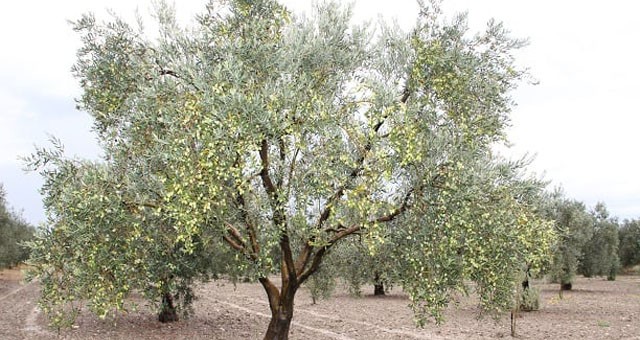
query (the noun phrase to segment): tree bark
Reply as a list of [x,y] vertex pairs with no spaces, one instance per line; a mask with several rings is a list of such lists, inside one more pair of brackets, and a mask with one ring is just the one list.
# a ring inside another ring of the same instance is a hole
[[294,299],[298,286],[297,284],[291,284],[291,281],[283,282],[282,291],[279,293],[277,288],[268,278],[261,278],[260,281],[268,295],[272,316],[266,333],[264,337],[265,340],[287,340],[288,338],[291,322],[293,317]]
[[176,309],[173,303],[173,298],[171,294],[167,292],[163,294],[162,300],[161,311],[158,316],[158,319],[161,323],[174,322],[179,320]]
[[[293,304],[288,308],[284,308],[273,313],[272,312],[272,317],[268,327],[267,332],[264,338],[266,340],[287,340],[288,338],[290,326],[292,320],[293,314]],[[282,307],[288,307],[283,305]]]

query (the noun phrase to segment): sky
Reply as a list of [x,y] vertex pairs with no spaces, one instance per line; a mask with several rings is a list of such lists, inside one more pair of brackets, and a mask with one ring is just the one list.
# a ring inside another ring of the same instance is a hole
[[[444,0],[442,6],[448,18],[459,12],[468,12],[471,32],[482,31],[490,18],[502,21],[515,38],[529,38],[530,44],[516,53],[518,65],[528,68],[539,84],[523,84],[511,95],[518,104],[513,110],[508,136],[512,146],[503,153],[515,159],[525,154],[536,155],[530,169],[551,182],[550,187],[562,186],[567,196],[585,202],[590,208],[600,201],[605,202],[612,215],[622,218],[640,218],[640,180],[637,175],[640,164],[638,150],[640,139],[635,133],[640,127],[640,117],[637,103],[640,74],[639,22],[636,17],[639,4],[626,0],[593,1],[565,0],[514,1],[510,0]],[[133,23],[135,10],[148,14],[152,7],[151,0],[58,0],[0,1],[0,181],[6,190],[9,204],[29,222],[36,224],[44,221],[44,212],[38,190],[42,183],[38,174],[24,172],[20,157],[34,152],[34,145],[47,146],[50,134],[62,140],[68,155],[95,159],[101,154],[92,133],[90,116],[75,109],[75,100],[80,94],[80,89],[70,70],[81,42],[68,23],[86,12],[94,12],[98,18],[109,19],[108,8]],[[418,4],[413,0],[358,0],[354,3],[354,21],[385,19],[395,20],[407,31],[416,21]],[[186,23],[205,6],[206,0],[184,0],[176,3],[178,19]],[[312,2],[303,0],[284,0],[285,4],[296,13],[309,12]]]

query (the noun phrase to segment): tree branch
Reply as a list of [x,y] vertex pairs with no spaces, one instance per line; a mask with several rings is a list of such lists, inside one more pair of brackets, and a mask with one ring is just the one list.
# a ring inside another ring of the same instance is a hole
[[227,235],[224,235],[223,238],[230,246],[236,250],[240,251],[240,252],[244,253],[245,248],[241,245],[237,243],[233,240]]
[[[311,256],[312,247],[305,247],[302,254],[299,257],[298,261],[304,261],[304,263],[296,264],[300,266],[298,273],[298,282],[301,284],[318,269],[326,252],[335,244],[342,239],[348,236],[358,233],[362,229],[363,224],[355,224],[347,228],[347,227],[340,225],[335,228],[327,229],[335,232],[328,242],[315,253],[310,267],[303,271]],[[410,199],[415,190],[411,187],[407,192],[403,198],[402,202],[399,207],[389,214],[369,221],[365,224],[384,223],[392,221],[406,211],[409,207]]]
[[256,262],[258,259],[258,254],[254,252],[249,252],[246,247],[244,242],[240,239],[236,238],[238,237],[232,233],[232,238],[228,235],[223,235],[223,240],[229,244],[232,248],[240,252],[245,256],[247,260]]
[[272,314],[276,313],[279,307],[280,294],[276,286],[275,286],[267,277],[259,278],[259,281],[263,286],[268,296],[270,307]]
[[[296,260],[295,264],[295,268],[296,276],[299,278],[307,264],[309,260],[311,254],[313,250],[311,243],[315,241],[315,237],[313,235],[307,242],[299,255]],[[298,279],[298,280],[301,284],[303,282]]]
[[389,222],[393,220],[401,214],[404,213],[409,206],[409,202],[410,198],[414,191],[414,188],[412,188],[407,191],[402,201],[402,204],[392,212],[390,214],[383,216],[377,218],[371,221],[368,222],[370,223]]
[[175,72],[171,70],[167,70],[161,69],[159,73],[161,75],[169,75],[179,79],[181,79],[181,77]]
[[265,138],[261,143],[261,148],[259,153],[261,158],[262,168],[260,174],[264,188],[272,200],[276,198],[277,195],[276,188],[271,179],[269,173],[269,159],[268,154],[269,144]]
[[242,237],[237,228],[236,228],[232,225],[229,223],[225,223],[226,227],[227,227],[229,232],[234,239],[244,248],[245,247],[245,243],[242,238]]
[[[363,154],[357,161],[357,166],[351,171],[346,180],[346,183],[340,186],[336,192],[328,199],[324,209],[321,214],[316,225],[316,229],[321,229],[323,225],[330,217],[335,203],[343,196],[344,192],[349,186],[353,179],[359,176],[363,168],[364,161],[373,147],[373,141],[369,140],[365,146]],[[316,263],[316,260],[320,254],[320,261],[324,253],[326,247],[321,248],[314,257],[314,261],[310,269],[314,269],[310,273],[307,269],[306,274],[301,273],[307,265],[314,248],[312,244],[315,238],[313,235],[306,243],[302,251],[296,261],[296,272],[298,273],[300,284],[316,270],[320,263]],[[373,130],[376,135],[388,117],[388,115],[384,115],[381,120],[374,125]],[[399,101],[406,104],[410,96],[410,91],[406,86]],[[407,206],[401,206],[402,211],[397,211],[395,215],[386,217],[391,220],[404,211]],[[408,200],[410,194],[409,192],[405,198],[405,204]],[[347,230],[343,230],[335,235],[340,235]],[[359,228],[349,233],[350,234],[359,230]],[[340,237],[341,238],[347,235]]]
[[292,182],[293,172],[294,174],[297,158],[300,150],[301,149],[297,148],[296,149],[291,160],[289,171],[287,179],[287,192],[290,192],[290,187]]
[[[337,191],[328,199],[325,208],[321,214],[317,224],[317,228],[320,229],[326,220],[330,217],[334,203],[341,198],[347,188],[349,183],[359,175],[363,169],[363,165],[366,158],[373,147],[373,141],[369,140],[365,146],[363,154],[357,161],[357,166],[352,170],[347,179],[345,184],[339,187]],[[384,115],[381,120],[374,125],[373,130],[376,135],[388,117],[388,115]],[[406,103],[410,95],[409,89],[405,87],[402,97],[400,99],[400,103]]]
[[[160,62],[161,61],[156,58],[154,59],[156,66],[160,69],[158,74],[161,76],[168,75],[180,80],[186,81],[189,85],[193,86],[197,91],[200,91],[200,88],[193,83],[193,81],[186,80],[182,77],[176,72],[172,70],[168,70],[163,67]],[[146,76],[147,80],[151,80],[152,79],[150,76]],[[154,48],[149,48],[155,52],[156,52]]]
[[273,211],[273,221],[275,226],[281,229],[280,241],[279,244],[282,252],[281,269],[281,273],[283,281],[283,287],[289,283],[289,280],[294,280],[290,283],[297,286],[297,280],[292,252],[290,246],[290,242],[288,234],[286,217],[283,205],[278,196],[278,192],[269,175],[269,159],[268,155],[269,149],[269,145],[266,139],[261,141],[260,155],[262,166],[260,174],[264,188],[270,198],[271,204]]
[[245,204],[244,195],[239,193],[236,200],[241,212],[242,217],[244,220],[251,245],[253,253],[257,256],[260,252],[260,248],[257,239],[257,234],[256,229],[254,225],[251,221],[247,212]]
[[328,243],[320,248],[318,250],[313,257],[311,264],[308,268],[298,275],[298,282],[301,284],[307,280],[313,273],[317,271],[322,261],[325,254],[335,243],[344,238],[361,230],[363,225],[355,224],[350,227],[343,229],[332,237]]
[[[286,159],[286,146],[282,136],[278,141],[279,155],[281,163],[284,164]],[[281,190],[284,180],[284,171],[282,171],[282,175],[277,179],[277,188]]]

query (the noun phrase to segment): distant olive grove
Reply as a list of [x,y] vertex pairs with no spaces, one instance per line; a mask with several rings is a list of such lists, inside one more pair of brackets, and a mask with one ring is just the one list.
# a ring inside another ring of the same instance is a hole
[[640,265],[640,219],[633,219],[629,220],[627,219],[622,222],[618,230],[619,242],[619,246],[618,251],[620,263],[623,269]]
[[561,290],[570,290],[575,276],[579,274],[589,277],[600,276],[612,280],[616,280],[616,275],[622,271],[631,272],[633,267],[640,264],[640,221],[635,219],[620,222],[617,217],[611,216],[604,203],[599,202],[589,211],[583,202],[565,197],[563,193],[556,191],[546,199],[545,216],[553,221],[558,238],[553,250],[553,257],[548,273],[549,279],[553,282],[559,283]]
[[27,248],[23,246],[23,242],[30,240],[33,236],[34,232],[34,228],[30,225],[16,212],[9,208],[6,199],[6,192],[0,183],[0,269],[14,266],[26,260],[29,256],[29,252]]

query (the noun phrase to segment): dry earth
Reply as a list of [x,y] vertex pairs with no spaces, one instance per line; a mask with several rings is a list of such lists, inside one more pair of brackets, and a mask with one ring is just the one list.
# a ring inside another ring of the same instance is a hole
[[[215,282],[202,285],[198,288],[199,298],[195,304],[195,315],[188,320],[170,324],[159,324],[149,309],[143,307],[137,312],[121,315],[115,320],[101,320],[87,313],[82,314],[73,328],[59,332],[48,328],[46,320],[35,304],[39,293],[37,283],[23,284],[19,270],[7,270],[0,273],[0,339],[260,339],[268,324],[269,311],[264,292],[258,284],[243,283],[236,286],[225,282]],[[303,289],[298,293],[294,319],[290,337],[296,339],[489,339],[510,337],[508,315],[495,322],[491,319],[477,320],[477,309],[471,297],[462,299],[458,305],[447,309],[447,322],[442,326],[430,325],[423,329],[415,329],[406,296],[397,290],[384,297],[366,296],[362,298],[354,298],[340,292],[330,299],[313,305],[307,291]],[[573,291],[565,292],[563,300],[559,299],[556,285],[540,284],[542,302],[541,311],[522,314],[518,321],[518,339],[640,339],[640,276],[620,276],[616,282],[581,278],[575,283]]]

